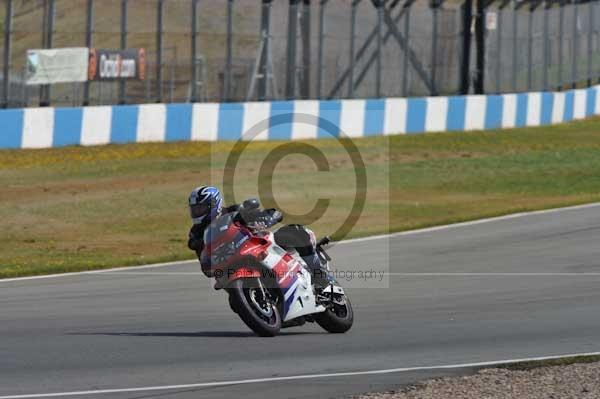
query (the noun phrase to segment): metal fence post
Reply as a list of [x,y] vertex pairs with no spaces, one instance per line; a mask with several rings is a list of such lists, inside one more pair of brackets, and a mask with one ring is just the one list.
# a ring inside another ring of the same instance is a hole
[[301,24],[302,44],[302,84],[300,90],[300,94],[303,99],[308,99],[310,96],[310,86],[311,64],[311,4],[310,0],[303,0]]
[[502,48],[502,40],[503,18],[503,9],[501,6],[498,10],[496,40],[497,54],[496,59],[495,72],[496,76],[495,80],[495,91],[498,95],[501,91],[501,70]]
[[48,26],[47,28],[48,20],[48,1],[50,0],[42,0],[41,3],[43,8],[42,23],[41,35],[42,43],[42,48],[46,48],[47,46],[47,32]]
[[376,91],[375,96],[380,99],[381,96],[382,67],[383,36],[384,20],[384,12],[385,0],[377,0],[377,14],[378,18],[377,33],[377,47],[376,80]]
[[[406,49],[410,48],[410,18],[412,2],[407,1],[404,6],[405,11],[404,20],[404,27],[403,31],[406,44]],[[408,50],[404,51],[403,65],[402,88],[402,96],[407,98],[408,94],[408,60],[409,62]]]
[[530,91],[532,90],[533,68],[533,26],[533,14],[535,9],[533,1],[529,6],[528,13],[528,26],[527,57],[527,90]]
[[[600,47],[600,43],[598,35],[598,34],[597,30],[595,35],[596,37],[596,49],[597,51]],[[592,12],[596,13],[597,10],[594,8],[597,8],[596,3],[594,0],[594,7],[592,8]],[[598,79],[597,83],[600,84],[600,73],[598,73]],[[595,25],[594,28],[596,28]]]
[[460,71],[461,77],[461,86],[460,93],[464,95],[468,94],[470,85],[470,64],[471,42],[471,31],[473,7],[473,0],[465,0],[462,12],[463,19],[462,28],[463,32],[462,49],[462,58]]
[[576,0],[572,0],[573,8],[573,44],[571,58],[571,86],[574,90],[577,86],[577,79],[579,74],[577,72],[577,67],[579,52],[579,40],[578,36],[579,30],[577,26],[579,19],[579,11]]
[[175,73],[175,69],[172,63],[169,69],[169,102],[172,103],[174,102],[174,85]]
[[588,48],[587,77],[588,77],[587,81],[587,85],[589,88],[592,84],[592,58],[594,53],[593,50],[593,37],[595,21],[594,11],[594,2],[590,1],[588,4],[589,10],[588,9],[589,16],[588,25],[589,23],[588,30]]
[[[598,39],[598,32],[596,29],[595,22],[593,27],[595,32],[596,40],[596,48],[597,50],[600,49],[600,42]],[[594,1],[593,3],[592,12],[595,13],[597,12],[596,8],[598,7],[596,5],[597,1]],[[600,73],[598,73],[598,76],[597,83],[600,84]]]
[[[93,45],[93,8],[94,0],[87,0],[86,15],[86,34],[85,43],[87,48],[91,49]],[[84,83],[83,101],[83,105],[86,106],[90,104],[90,82],[89,80]]]
[[485,90],[484,88],[485,82],[485,37],[486,29],[485,24],[486,4],[486,0],[477,0],[476,9],[475,24],[474,28],[475,32],[476,56],[476,67],[474,79],[474,92],[477,94],[483,94]]
[[513,38],[512,71],[512,80],[513,92],[517,92],[517,77],[518,55],[517,51],[518,39],[518,15],[517,17],[518,2],[519,1],[515,0],[513,6]]
[[[197,100],[197,82],[198,78],[197,73],[197,22],[198,0],[192,0],[191,5],[191,61],[190,65],[191,69],[191,73],[190,102],[195,103]],[[228,99],[227,91],[228,93],[228,81],[227,68],[226,66],[224,79],[225,89],[225,99]],[[229,41],[229,29],[227,39]],[[229,21],[229,13],[228,15],[228,23]],[[228,6],[229,8],[229,1]]]
[[559,38],[558,61],[559,62],[558,69],[558,79],[559,81],[558,90],[562,90],[564,81],[563,74],[563,44],[564,22],[564,0],[560,0],[559,7]]
[[232,96],[231,92],[232,88],[232,69],[233,59],[232,61],[233,53],[233,12],[234,0],[228,0],[227,19],[227,44],[226,67],[226,71],[225,75],[226,83],[226,101],[232,101]]
[[262,0],[261,23],[261,39],[263,42],[262,51],[259,55],[260,59],[259,73],[260,77],[258,88],[258,100],[263,101],[267,99],[267,92],[269,75],[272,71],[269,70],[270,66],[269,64],[270,44],[270,22],[271,4],[272,0]]
[[[45,27],[44,48],[48,49],[53,47],[53,36],[55,16],[55,0],[49,0],[46,4],[45,11],[46,20],[44,22]],[[42,85],[40,88],[40,101],[39,105],[42,107],[50,106],[50,85]]]
[[322,97],[322,89],[323,67],[324,33],[325,27],[325,17],[324,19],[325,8],[328,0],[321,0],[320,4],[319,13],[319,37],[318,48],[317,71],[317,81],[316,94],[319,99]]
[[544,53],[543,60],[544,58],[543,75],[543,90],[548,92],[548,70],[550,63],[549,59],[550,53],[549,23],[549,11],[552,3],[548,0],[544,0],[544,28],[543,26],[544,33],[543,35],[544,45],[543,49]]
[[[597,50],[600,49],[600,42],[598,39],[598,33],[596,30],[596,48]],[[596,5],[595,7],[596,1],[593,2],[594,6],[593,8],[592,6],[592,12],[595,13],[597,12],[596,8],[598,7]],[[598,73],[597,85],[598,84],[600,84],[600,73]],[[596,28],[594,23],[594,30]]]
[[[48,18],[47,43],[47,48],[53,48],[54,31],[55,25],[56,4],[55,0],[49,0]],[[47,84],[45,91],[45,105],[50,106],[51,104],[51,86]]]
[[[128,0],[121,0],[121,21],[120,30],[121,28],[120,37],[120,41],[121,49],[123,50],[127,48],[127,31],[128,9]],[[126,84],[125,79],[121,78],[119,81],[119,97],[118,104],[126,104]]]
[[233,67],[233,5],[234,0],[228,0],[227,5],[227,57],[225,71],[225,101],[232,101],[231,88],[231,70]]
[[485,90],[484,86],[485,84],[485,26],[486,0],[477,0],[477,14],[475,22],[476,48],[477,46],[476,61],[476,75],[474,85],[474,90],[476,94],[484,94]]
[[163,64],[162,60],[163,52],[163,37],[162,33],[163,29],[163,22],[164,0],[158,0],[157,7],[156,35],[156,90],[157,88],[156,97],[156,102],[161,103],[163,99],[163,74],[162,68]]
[[361,0],[353,0],[351,4],[350,36],[349,57],[348,80],[348,87],[347,98],[354,98],[354,78],[355,56],[355,39],[356,17],[356,12],[357,7]]
[[437,55],[438,33],[438,8],[440,4],[440,0],[430,0],[430,7],[432,11],[432,16],[433,20],[432,25],[432,38],[431,61],[431,79],[432,89],[430,94],[433,96],[438,96],[436,73],[437,73]]
[[[151,79],[147,76],[146,75],[145,86],[145,101],[148,103],[152,101],[151,90]],[[146,67],[146,71],[149,71],[150,67],[150,62],[147,57],[145,63]]]
[[574,9],[573,16],[573,52],[572,56],[571,85],[574,90],[577,86],[578,74],[577,68],[578,64],[578,55],[579,51],[578,38],[578,22],[579,18],[578,13],[578,5],[577,0],[573,0],[573,5]]
[[3,67],[3,76],[2,99],[2,108],[7,108],[9,104],[10,75],[11,52],[12,36],[12,26],[13,4],[13,0],[6,0],[5,7],[4,40]]
[[289,0],[288,9],[288,25],[287,48],[286,88],[286,98],[290,100],[295,97],[296,70],[297,66],[296,58],[297,52],[297,33],[298,11],[298,6],[299,0]]
[[48,26],[47,24],[48,29],[47,34],[48,36],[46,40],[46,47],[51,49],[54,44],[54,20],[56,13],[56,0],[49,0],[48,3]]

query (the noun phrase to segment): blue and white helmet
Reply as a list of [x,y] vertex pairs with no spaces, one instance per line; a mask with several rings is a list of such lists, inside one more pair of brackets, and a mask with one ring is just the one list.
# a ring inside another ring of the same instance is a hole
[[194,224],[201,224],[208,216],[208,222],[213,221],[222,210],[223,203],[220,192],[216,187],[206,186],[196,188],[191,192],[189,199],[190,215]]

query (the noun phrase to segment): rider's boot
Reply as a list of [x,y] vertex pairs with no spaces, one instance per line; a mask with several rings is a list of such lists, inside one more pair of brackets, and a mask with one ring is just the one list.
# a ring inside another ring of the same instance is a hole
[[332,281],[332,277],[326,268],[323,266],[319,257],[316,253],[308,255],[302,256],[302,258],[305,262],[311,272],[313,283],[316,287],[323,288],[327,287]]

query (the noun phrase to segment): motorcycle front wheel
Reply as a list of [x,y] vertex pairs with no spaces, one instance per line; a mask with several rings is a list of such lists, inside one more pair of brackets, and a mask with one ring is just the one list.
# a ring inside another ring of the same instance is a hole
[[324,329],[330,333],[345,333],[353,326],[353,310],[350,302],[347,296],[343,295],[338,295],[332,302],[331,306],[327,308],[324,312],[320,313],[314,315],[315,321]]
[[268,291],[263,287],[258,279],[254,278],[243,278],[234,281],[228,289],[230,305],[236,312],[245,324],[258,335],[264,337],[271,337],[277,335],[281,328],[281,317],[276,302],[270,295]]

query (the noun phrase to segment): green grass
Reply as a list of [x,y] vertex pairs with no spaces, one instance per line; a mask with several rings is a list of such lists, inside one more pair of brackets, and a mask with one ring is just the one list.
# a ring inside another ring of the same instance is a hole
[[[225,162],[234,144],[186,143],[114,145],[88,148],[76,147],[42,150],[0,150],[0,277],[7,277],[84,270],[192,258],[193,254],[185,247],[189,223],[186,205],[187,195],[194,186],[207,183],[221,185]],[[482,133],[439,134],[366,138],[354,141],[366,165],[367,199],[364,210],[348,237],[404,230],[531,210],[600,201],[600,120],[594,119],[560,126]],[[332,202],[326,213],[310,225],[319,234],[331,234],[348,214],[355,194],[353,166],[344,150],[335,139],[306,142],[324,153],[330,164],[330,172],[317,172],[313,163],[304,156],[291,154],[276,165],[273,181],[273,195],[262,199],[266,205],[274,205],[275,200],[289,213],[303,213],[311,209],[318,198],[329,198]],[[257,195],[258,168],[267,154],[282,142],[251,143],[245,152],[236,173],[235,190],[237,200]],[[288,218],[286,222],[304,222],[300,219]]]

